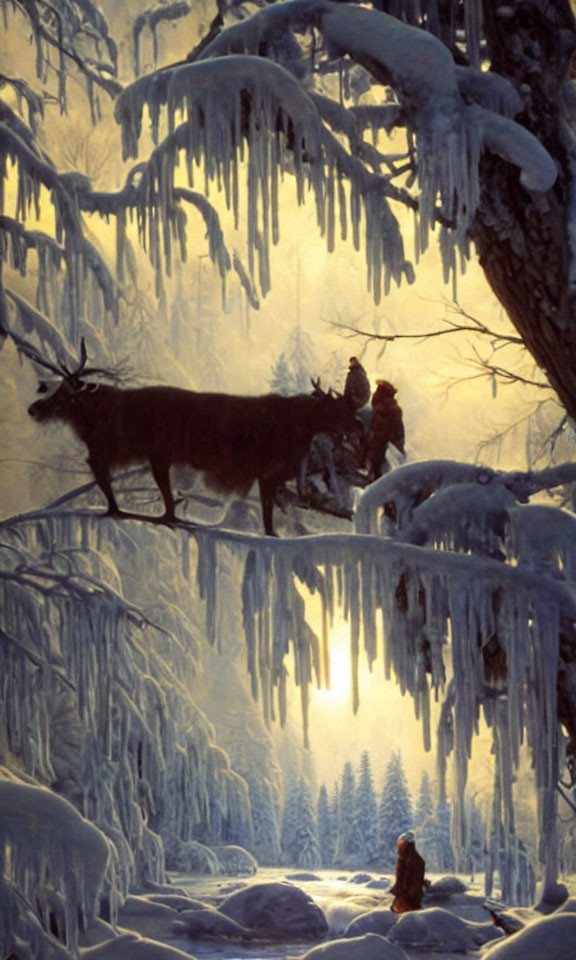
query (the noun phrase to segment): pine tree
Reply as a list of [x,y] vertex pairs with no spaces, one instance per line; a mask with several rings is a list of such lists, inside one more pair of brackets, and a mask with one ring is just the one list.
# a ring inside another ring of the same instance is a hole
[[317,375],[318,365],[317,356],[311,336],[298,326],[293,328],[289,336],[285,352],[288,366],[293,378],[296,393],[309,393],[311,388],[311,378]]
[[421,828],[426,821],[434,815],[434,800],[429,776],[427,772],[423,771],[421,777],[416,807],[414,815],[414,824],[416,829]]
[[418,848],[426,863],[427,869],[440,872],[453,871],[455,866],[455,858],[450,836],[450,823],[451,815],[450,804],[442,800],[438,805],[433,815],[426,820],[418,832]]
[[299,814],[295,837],[295,863],[298,867],[310,869],[316,868],[321,865],[321,853],[318,838],[318,831],[311,791],[307,782],[302,777],[299,782],[299,791],[298,795],[299,805]]
[[280,845],[280,833],[277,808],[274,792],[269,781],[249,773],[245,778],[248,784],[251,803],[253,830],[253,839],[251,850],[257,858],[259,864],[271,866],[279,864],[281,852]]
[[358,856],[358,866],[369,866],[378,859],[378,827],[377,802],[373,784],[370,761],[368,750],[362,753],[355,798],[354,815],[354,830],[355,851]]
[[455,867],[455,858],[451,838],[451,806],[449,802],[445,801],[438,804],[437,812],[436,814],[439,827],[440,859],[439,869],[445,871],[453,871]]
[[282,820],[281,839],[282,859],[289,864],[295,863],[296,836],[299,807],[299,781],[291,785],[287,790],[285,798]]
[[269,384],[271,392],[277,393],[286,396],[297,394],[295,379],[291,372],[284,352],[280,354],[272,369]]
[[481,872],[484,870],[486,841],[485,836],[485,824],[480,810],[475,801],[475,797],[470,797],[468,803],[468,839],[465,862],[467,870],[473,879],[476,872]]
[[320,865],[321,858],[316,819],[309,784],[301,777],[288,791],[284,810],[282,828],[282,852],[284,861],[291,865],[300,867],[313,868]]
[[336,836],[335,835],[333,819],[326,787],[323,783],[319,792],[317,808],[318,838],[320,847],[321,861],[322,867],[328,868],[332,866],[334,857]]
[[355,778],[351,763],[347,762],[344,767],[341,779],[338,816],[338,834],[335,858],[335,862],[340,866],[346,866],[354,861],[355,853],[354,832]]
[[413,822],[411,797],[407,787],[400,752],[394,751],[387,765],[378,813],[379,835],[379,843],[382,862],[385,869],[393,869],[396,862],[396,844],[399,835],[412,828]]

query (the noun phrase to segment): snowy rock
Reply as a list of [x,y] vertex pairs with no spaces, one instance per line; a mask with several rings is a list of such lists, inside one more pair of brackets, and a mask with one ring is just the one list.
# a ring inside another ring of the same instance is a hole
[[[11,883],[29,903],[42,902],[44,888],[58,891],[62,904],[62,917],[55,917],[59,926],[61,922],[66,932],[66,945],[75,950],[79,928],[86,925],[95,918],[99,897],[103,893],[110,852],[108,842],[100,830],[83,818],[69,802],[46,789],[18,782],[0,780],[0,850],[5,881]],[[0,934],[10,943],[11,931],[16,934],[19,921],[16,912],[3,916],[3,907],[0,911]],[[51,909],[44,896],[46,912]]]
[[146,898],[135,896],[129,896],[119,910],[117,925],[123,929],[136,932],[141,936],[156,939],[168,939],[173,933],[173,923],[179,916],[178,911],[164,904],[153,902]]
[[576,940],[576,915],[571,913],[558,913],[534,922],[530,924],[518,933],[487,949],[482,957],[491,960],[543,960],[548,957],[557,960],[573,960]]
[[344,932],[344,937],[357,937],[369,933],[375,933],[387,937],[391,929],[398,921],[399,915],[395,913],[388,907],[378,907],[355,918],[348,926]]
[[80,933],[78,940],[80,948],[86,948],[98,945],[117,936],[117,933],[111,925],[100,918],[96,918],[88,927],[84,932]]
[[385,890],[389,888],[391,884],[390,879],[383,877],[382,878],[374,879],[370,881],[366,884],[366,889],[370,889]]
[[296,873],[286,874],[285,877],[286,880],[296,882],[317,882],[321,881],[321,877],[315,874],[311,873],[301,872],[303,873]]
[[297,887],[285,882],[271,882],[251,885],[225,899],[219,906],[220,911],[240,924],[274,939],[304,939],[321,938],[328,932],[328,926],[324,914],[309,896]]
[[490,923],[478,924],[466,921],[441,908],[429,908],[403,914],[390,932],[389,937],[391,941],[407,948],[432,951],[436,950],[455,953],[465,953],[477,949],[486,942],[501,937],[502,933]]
[[174,930],[184,930],[191,938],[200,939],[205,937],[216,938],[238,938],[245,939],[251,937],[251,932],[245,927],[213,908],[206,907],[202,909],[188,910],[181,911],[178,915],[178,919]]
[[82,951],[82,960],[194,960],[191,955],[176,948],[130,934],[124,934],[97,946]]
[[483,923],[486,921],[486,911],[485,906],[486,898],[484,894],[461,893],[456,893],[448,896],[444,894],[434,895],[426,895],[423,899],[422,906],[426,908],[434,906],[440,906],[456,916],[468,921]]
[[306,953],[300,960],[406,960],[406,955],[402,949],[391,943],[383,937],[373,933],[367,933],[367,935],[351,939],[336,940],[316,947]]
[[371,874],[365,873],[358,873],[349,878],[350,883],[360,884],[364,884],[369,882],[372,878]]
[[351,923],[358,917],[366,913],[370,907],[370,903],[357,901],[348,898],[346,901],[331,904],[325,911],[331,936],[335,937],[339,937],[343,936]]
[[230,876],[253,876],[258,871],[258,864],[254,856],[242,847],[235,845],[224,845],[212,848],[218,859],[222,868],[221,872]]
[[165,905],[177,911],[186,910],[202,909],[207,905],[203,902],[184,895],[176,894],[151,894],[146,896],[146,899],[151,902]]
[[430,884],[426,895],[426,899],[433,896],[438,897],[448,897],[457,894],[465,893],[468,889],[468,886],[458,878],[453,876],[445,876]]
[[165,853],[167,869],[187,873],[197,873],[211,875],[215,875],[221,872],[221,866],[218,856],[211,849],[196,841],[182,841],[174,837],[165,838]]

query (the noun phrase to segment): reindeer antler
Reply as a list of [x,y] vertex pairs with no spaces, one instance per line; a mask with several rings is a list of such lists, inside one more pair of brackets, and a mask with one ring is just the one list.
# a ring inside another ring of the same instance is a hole
[[310,376],[310,380],[313,387],[313,395],[320,397],[326,397],[328,394],[321,388],[320,379],[320,375],[315,379]]
[[94,367],[86,368],[87,352],[84,336],[81,340],[79,364],[75,369],[70,369],[66,363],[61,359],[55,364],[43,357],[34,346],[25,339],[7,328],[2,326],[0,333],[8,336],[12,339],[18,350],[22,354],[34,363],[52,372],[60,378],[70,381],[79,380],[81,376],[94,375],[100,375],[115,380],[119,380],[120,371]]

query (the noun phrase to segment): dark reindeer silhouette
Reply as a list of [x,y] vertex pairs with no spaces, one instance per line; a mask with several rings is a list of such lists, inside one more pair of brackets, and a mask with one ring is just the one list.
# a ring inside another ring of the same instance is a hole
[[168,471],[172,465],[186,464],[202,472],[208,486],[217,491],[246,496],[254,482],[258,480],[265,533],[273,536],[273,507],[275,494],[280,484],[295,476],[314,435],[320,432],[351,433],[360,428],[345,398],[322,392],[318,381],[314,382],[314,395],[282,396],[274,394],[259,396],[238,396],[219,393],[203,393],[167,386],[124,389],[87,380],[90,375],[103,375],[106,371],[86,367],[86,351],[83,343],[80,364],[75,371],[35,359],[59,375],[60,382],[47,393],[45,383],[39,389],[47,394],[31,405],[28,412],[38,422],[60,420],[68,424],[88,449],[87,461],[108,502],[108,515],[121,515],[111,484],[111,469],[141,463],[148,464],[163,498],[165,509],[162,519],[168,522],[175,520],[175,504]]

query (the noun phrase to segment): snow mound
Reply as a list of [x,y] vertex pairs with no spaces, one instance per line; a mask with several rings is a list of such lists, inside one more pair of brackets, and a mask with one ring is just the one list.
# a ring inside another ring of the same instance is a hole
[[576,933],[576,915],[568,913],[546,917],[530,924],[520,932],[502,942],[487,949],[482,956],[490,960],[543,960],[548,957],[557,960],[573,960],[575,951]]
[[399,916],[388,907],[379,907],[362,914],[354,919],[346,928],[344,936],[348,938],[353,937],[357,937],[369,933],[375,933],[387,937],[392,927],[397,923]]
[[464,893],[468,890],[468,886],[461,880],[457,877],[451,876],[444,876],[430,885],[427,892],[427,897],[432,895],[449,897],[456,894]]
[[319,945],[306,953],[300,960],[407,960],[405,952],[377,934],[369,933],[364,936],[351,939],[337,940],[324,944]]
[[466,953],[470,950],[477,949],[485,943],[502,936],[502,932],[489,923],[482,924],[469,922],[441,908],[437,907],[403,914],[388,934],[390,941],[405,947],[431,951],[438,950],[455,953]]
[[191,955],[176,948],[130,934],[125,934],[91,948],[82,951],[82,960],[191,960]]

